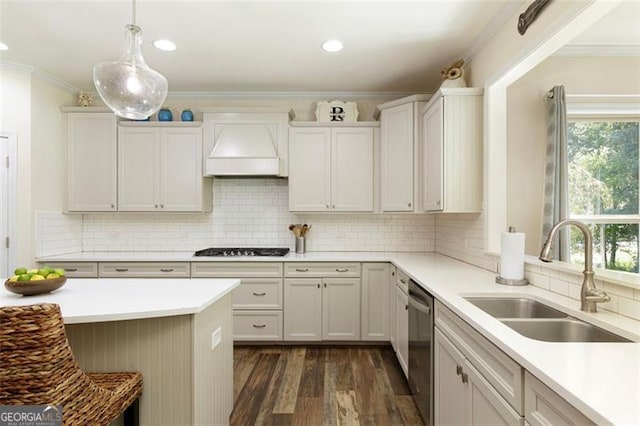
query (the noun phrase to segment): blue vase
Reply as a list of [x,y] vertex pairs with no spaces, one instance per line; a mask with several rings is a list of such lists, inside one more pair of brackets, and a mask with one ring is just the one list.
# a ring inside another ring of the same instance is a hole
[[158,121],[172,121],[173,119],[171,110],[170,110],[166,108],[163,108],[159,110],[158,115]]
[[194,120],[194,116],[192,111],[188,109],[186,109],[182,111],[181,116],[181,120],[184,122],[190,122]]

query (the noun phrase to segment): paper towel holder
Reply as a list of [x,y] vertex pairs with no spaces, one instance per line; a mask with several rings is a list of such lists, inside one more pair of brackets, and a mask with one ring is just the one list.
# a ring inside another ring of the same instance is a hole
[[[529,284],[529,282],[527,278],[519,279],[511,279],[503,278],[503,277],[499,275],[495,277],[495,282],[502,285],[515,286],[524,286]],[[516,231],[515,227],[511,226],[507,229],[509,233],[512,233],[517,232]]]

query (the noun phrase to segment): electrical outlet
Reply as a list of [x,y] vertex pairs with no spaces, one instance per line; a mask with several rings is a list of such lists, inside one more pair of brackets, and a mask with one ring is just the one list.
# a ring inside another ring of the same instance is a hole
[[222,334],[221,327],[219,327],[215,330],[214,330],[211,336],[211,347],[212,351],[214,349],[220,344],[222,336],[221,332]]

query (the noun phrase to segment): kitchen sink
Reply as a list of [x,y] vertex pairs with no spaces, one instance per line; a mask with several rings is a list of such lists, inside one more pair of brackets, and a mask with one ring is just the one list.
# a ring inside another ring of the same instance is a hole
[[535,300],[526,298],[503,298],[465,297],[466,300],[495,318],[563,318],[568,315],[564,313]]
[[465,297],[465,300],[497,319],[523,336],[537,340],[551,342],[632,342],[632,341],[603,329],[578,319],[538,301],[523,297]]
[[500,321],[522,335],[532,339],[551,342],[630,342],[632,341],[585,322],[570,317],[562,319],[504,319]]

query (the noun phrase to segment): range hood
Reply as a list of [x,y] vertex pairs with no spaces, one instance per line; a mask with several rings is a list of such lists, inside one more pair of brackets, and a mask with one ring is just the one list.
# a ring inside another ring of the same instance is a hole
[[232,110],[226,109],[205,110],[203,117],[205,129],[205,152],[207,156],[204,167],[205,175],[220,176],[288,176],[287,162],[288,152],[288,121],[291,116],[289,109],[241,108],[236,108]]

